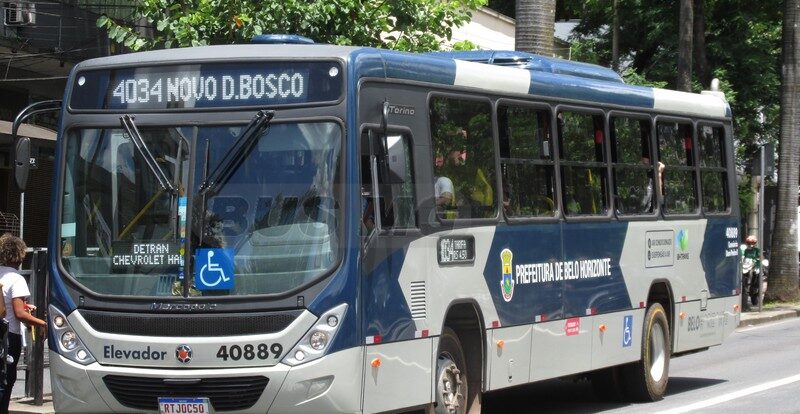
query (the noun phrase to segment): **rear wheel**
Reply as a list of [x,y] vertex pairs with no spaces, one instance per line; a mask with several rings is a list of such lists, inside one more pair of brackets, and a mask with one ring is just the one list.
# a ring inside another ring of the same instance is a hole
[[633,401],[657,401],[663,398],[667,387],[671,349],[670,333],[666,313],[660,303],[653,303],[649,307],[645,317],[642,338],[641,360],[637,362],[622,367],[622,374],[626,387],[626,392]]
[[468,403],[473,400],[470,392],[477,392],[468,386],[467,368],[463,350],[458,337],[452,329],[445,327],[439,341],[434,389],[435,395],[435,404],[433,412],[437,414],[466,414],[468,410]]

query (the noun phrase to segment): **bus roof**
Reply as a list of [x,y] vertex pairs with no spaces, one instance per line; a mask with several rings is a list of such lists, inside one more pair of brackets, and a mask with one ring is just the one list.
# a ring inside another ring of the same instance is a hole
[[[695,94],[663,89],[623,84],[618,76],[608,69],[596,65],[545,58],[518,52],[499,52],[495,51],[418,54],[371,48],[317,44],[301,45],[293,44],[277,45],[248,44],[244,45],[226,45],[160,50],[118,55],[88,60],[77,65],[74,71],[112,66],[137,66],[151,64],[187,63],[193,61],[230,61],[282,57],[295,59],[336,58],[349,61],[356,79],[368,77],[422,82],[468,88],[490,93],[499,93],[535,96],[566,100],[570,103],[591,103],[656,111],[678,115],[718,118],[731,118],[730,106],[718,94]],[[527,59],[522,68],[506,66],[502,62],[518,61]]]
[[[486,51],[483,57],[474,52],[415,54],[376,49],[362,49],[353,52],[351,59],[358,77],[371,77],[426,82],[470,88],[492,93],[501,93],[538,96],[567,100],[573,103],[593,103],[631,108],[639,108],[678,115],[718,118],[732,118],[730,106],[718,93],[698,94],[649,87],[623,84],[618,76],[609,75],[609,70],[599,66],[580,63],[565,63],[561,59],[535,58],[523,68],[494,64],[480,63],[496,52]],[[502,52],[510,55],[517,52]]]

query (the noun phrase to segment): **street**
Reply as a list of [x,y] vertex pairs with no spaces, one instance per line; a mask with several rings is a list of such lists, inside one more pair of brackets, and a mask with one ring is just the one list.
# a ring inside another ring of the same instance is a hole
[[482,411],[489,413],[640,413],[645,410],[655,414],[706,413],[723,413],[727,414],[763,412],[778,413],[797,413],[800,409],[800,352],[796,352],[800,341],[800,319],[795,318],[772,324],[739,329],[721,345],[704,352],[671,360],[669,385],[665,399],[656,403],[640,404],[602,402],[593,394],[591,384],[584,381],[578,382],[555,380],[486,395]]

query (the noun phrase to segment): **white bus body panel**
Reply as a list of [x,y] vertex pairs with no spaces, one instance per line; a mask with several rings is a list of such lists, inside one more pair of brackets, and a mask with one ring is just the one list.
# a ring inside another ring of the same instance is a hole
[[206,378],[263,375],[270,380],[261,396],[253,406],[245,410],[225,411],[235,414],[276,412],[274,413],[361,413],[361,398],[360,387],[352,387],[361,381],[362,348],[351,348],[293,368],[283,364],[272,367],[252,368],[182,370],[166,369],[150,369],[114,366],[102,366],[96,363],[86,366],[75,363],[50,350],[50,361],[53,374],[51,378],[54,394],[54,407],[56,412],[81,414],[100,413],[146,413],[150,411],[133,409],[120,404],[105,386],[102,378],[106,375],[126,375],[140,377],[171,378]]

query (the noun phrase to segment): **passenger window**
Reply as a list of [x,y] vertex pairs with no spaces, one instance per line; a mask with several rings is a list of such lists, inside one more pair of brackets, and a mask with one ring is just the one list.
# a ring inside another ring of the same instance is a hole
[[[379,223],[381,229],[416,228],[414,185],[411,154],[411,141],[409,136],[398,134],[385,135],[375,132],[362,134],[361,157],[361,188],[362,200],[361,211],[362,215],[361,222],[362,236],[368,236]],[[374,209],[376,189],[373,183],[373,170],[377,178],[378,209]],[[375,155],[374,164],[370,152]]]
[[434,171],[433,185],[437,216],[442,219],[450,219],[491,218],[496,216],[495,193],[494,147],[492,137],[491,105],[487,102],[438,97],[431,99],[430,116]]
[[664,206],[667,214],[691,214],[696,212],[698,206],[696,192],[692,128],[689,123],[669,122],[657,122],[657,132],[659,159],[664,165],[664,171],[661,178],[663,185]]
[[610,127],[614,183],[614,191],[615,207],[618,214],[627,215],[646,214],[653,213],[655,196],[658,186],[654,179],[653,159],[650,142],[651,131],[649,118],[611,117],[610,122]]
[[526,107],[502,105],[498,108],[499,140],[502,184],[503,188],[503,211],[507,217],[553,217],[555,213],[555,173],[552,153],[553,149],[550,125],[550,115],[549,111]]
[[724,132],[722,127],[700,126],[698,133],[698,139],[700,143],[700,156],[701,162],[700,169],[703,198],[703,208],[704,212],[716,213],[725,212],[729,205],[729,198],[727,188],[727,180],[724,144]]
[[603,148],[604,135],[603,116],[574,112],[559,112],[558,117],[558,131],[560,139],[560,153],[564,209],[568,216],[591,215],[606,215],[608,203],[606,195],[606,160]]

